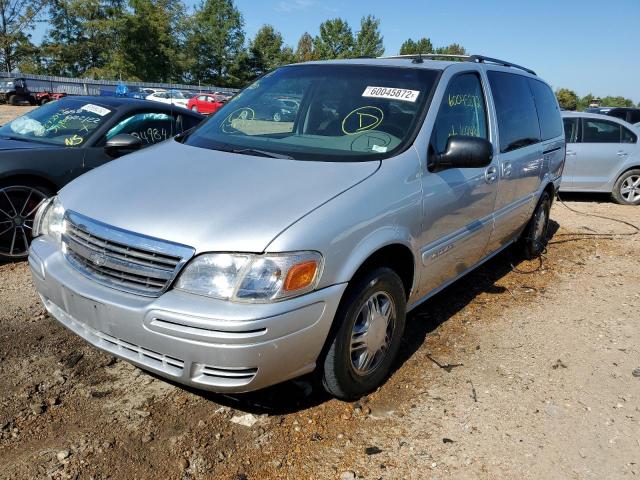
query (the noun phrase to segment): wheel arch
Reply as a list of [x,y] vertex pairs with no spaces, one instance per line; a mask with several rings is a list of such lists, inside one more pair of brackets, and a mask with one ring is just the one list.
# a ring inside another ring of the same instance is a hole
[[404,243],[396,242],[392,242],[380,246],[376,249],[371,251],[365,257],[364,255],[355,269],[354,269],[349,281],[351,282],[370,271],[376,268],[385,267],[391,268],[400,278],[403,284],[405,290],[405,294],[408,300],[414,285],[416,270],[415,257],[410,247]]
[[35,184],[45,187],[55,194],[58,190],[58,186],[51,180],[43,176],[32,174],[22,173],[20,174],[14,174],[2,177],[0,177],[0,187],[11,185],[17,185],[21,182],[32,185]]

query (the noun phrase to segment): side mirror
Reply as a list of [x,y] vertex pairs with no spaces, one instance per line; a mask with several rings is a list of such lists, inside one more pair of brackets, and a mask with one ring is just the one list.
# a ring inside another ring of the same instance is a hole
[[479,168],[487,166],[491,163],[493,156],[493,146],[488,140],[481,138],[469,136],[450,136],[447,142],[446,150],[442,153],[438,154],[431,154],[429,161],[429,170],[433,172],[453,168]]
[[143,145],[142,139],[129,134],[118,134],[107,141],[104,148],[107,154],[112,157],[119,157],[131,153],[140,149]]

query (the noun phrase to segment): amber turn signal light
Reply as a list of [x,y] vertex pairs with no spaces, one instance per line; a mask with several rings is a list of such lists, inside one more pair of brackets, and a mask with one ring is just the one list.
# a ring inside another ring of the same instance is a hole
[[318,266],[317,261],[308,261],[291,267],[284,282],[284,291],[296,291],[307,287],[312,284],[315,278]]

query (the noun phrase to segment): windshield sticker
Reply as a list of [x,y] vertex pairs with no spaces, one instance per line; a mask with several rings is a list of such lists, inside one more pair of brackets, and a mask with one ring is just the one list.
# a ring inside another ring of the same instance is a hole
[[372,144],[371,150],[378,153],[385,153],[387,152],[387,148],[386,146],[382,146],[375,144],[373,146]]
[[362,95],[363,97],[376,98],[381,98],[411,102],[413,103],[417,101],[420,91],[398,88],[392,88],[371,86],[367,86]]
[[80,145],[83,141],[84,139],[76,134],[71,137],[65,138],[64,142],[66,146],[76,146]]
[[342,130],[345,135],[354,135],[361,132],[374,129],[381,124],[384,118],[384,114],[381,109],[373,106],[365,106],[355,109],[345,116],[342,122]]
[[85,110],[96,114],[100,116],[104,116],[108,115],[111,111],[109,109],[92,104],[87,104],[83,106],[80,110]]

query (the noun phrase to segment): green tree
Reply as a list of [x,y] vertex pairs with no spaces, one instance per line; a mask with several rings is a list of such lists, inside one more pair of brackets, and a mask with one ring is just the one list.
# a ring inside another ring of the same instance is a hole
[[556,91],[556,96],[561,109],[566,110],[573,111],[577,109],[578,105],[578,96],[574,91],[564,88]]
[[428,54],[433,52],[434,50],[431,40],[425,37],[416,41],[409,39],[404,42],[401,46],[400,51],[400,55]]
[[601,106],[618,107],[634,107],[634,102],[627,98],[620,96],[606,96],[601,99]]
[[0,3],[0,57],[5,71],[10,72],[15,68],[17,64],[27,58],[29,54],[33,52],[33,48],[28,33],[33,27],[38,17],[44,9],[48,0],[2,0]]
[[48,32],[42,46],[42,53],[45,58],[45,66],[47,73],[64,76],[101,76],[115,73],[105,67],[112,61],[114,53],[118,51],[119,23],[124,17],[124,5],[122,0],[53,0],[50,6],[50,23]]
[[130,10],[121,23],[119,38],[122,39],[117,57],[113,59],[112,68],[123,68],[122,74],[124,78],[146,81],[157,81],[164,82],[181,81],[186,62],[183,48],[185,40],[184,26],[186,25],[184,5],[181,0],[129,0]]
[[598,100],[593,94],[589,93],[589,94],[583,97],[579,98],[577,106],[577,111],[583,111],[590,106],[590,105]]
[[244,81],[241,75],[243,62],[247,60],[243,54],[245,36],[243,28],[243,17],[232,0],[203,0],[196,9],[191,21],[192,25],[187,38],[187,49],[192,53],[192,57],[189,76],[191,80],[223,86],[238,86]]
[[453,43],[453,44],[443,47],[436,48],[435,51],[436,54],[445,55],[466,55],[467,53],[466,49],[457,43]]
[[295,60],[298,62],[304,62],[316,60],[317,56],[314,47],[313,37],[306,31],[299,39],[295,53]]
[[251,40],[249,47],[249,54],[255,78],[277,67],[287,63],[291,63],[293,56],[291,48],[284,45],[282,35],[270,25],[263,25],[256,34],[253,40]]
[[355,56],[372,57],[378,57],[383,55],[385,50],[383,42],[383,37],[379,31],[380,21],[373,16],[369,15],[362,18],[361,21],[360,29],[357,33],[355,40],[355,44],[353,52]]
[[335,18],[324,22],[320,25],[319,34],[314,40],[314,49],[319,59],[325,59],[348,58],[353,56],[354,40],[351,28],[346,21],[340,18]]

